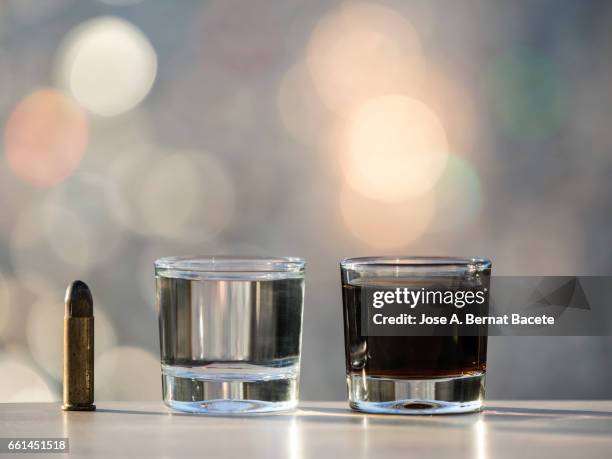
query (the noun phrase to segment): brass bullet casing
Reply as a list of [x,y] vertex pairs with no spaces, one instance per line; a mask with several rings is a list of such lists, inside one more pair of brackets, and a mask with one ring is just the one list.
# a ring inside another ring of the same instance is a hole
[[94,330],[93,301],[91,293],[88,287],[84,282],[77,280],[70,284],[67,289],[65,299],[64,340],[63,411],[90,411],[95,410],[94,399]]

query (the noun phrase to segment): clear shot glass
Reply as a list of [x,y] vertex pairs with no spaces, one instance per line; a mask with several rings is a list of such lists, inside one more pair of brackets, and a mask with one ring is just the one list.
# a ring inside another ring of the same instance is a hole
[[[403,414],[438,414],[480,411],[484,399],[487,345],[486,327],[478,329],[474,335],[466,336],[459,326],[456,332],[447,332],[442,336],[381,336],[365,335],[362,321],[366,320],[362,308],[367,301],[365,292],[379,289],[390,291],[397,289],[457,291],[483,289],[488,292],[492,262],[478,258],[401,257],[346,258],[340,263],[342,280],[346,368],[349,404],[351,408],[365,412]],[[481,307],[481,312],[488,311],[488,293],[485,302]]]
[[156,300],[159,313],[159,323],[163,400],[169,407],[182,411],[216,414],[242,414],[283,411],[294,408],[298,404],[305,265],[304,260],[297,258],[247,258],[214,256],[208,257],[173,257],[158,259],[155,263],[156,287]]

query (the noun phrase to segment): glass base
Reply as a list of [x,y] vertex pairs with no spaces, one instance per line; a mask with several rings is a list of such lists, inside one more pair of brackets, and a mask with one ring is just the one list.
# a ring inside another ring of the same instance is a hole
[[483,405],[485,386],[485,373],[444,378],[406,380],[371,376],[351,375],[347,376],[350,408],[364,412],[388,414],[444,414],[465,413],[479,411]]
[[197,413],[221,415],[236,415],[268,413],[291,410],[298,405],[298,383],[297,376],[287,378],[267,380],[235,380],[203,379],[184,377],[162,373],[162,383],[164,404],[178,411]]

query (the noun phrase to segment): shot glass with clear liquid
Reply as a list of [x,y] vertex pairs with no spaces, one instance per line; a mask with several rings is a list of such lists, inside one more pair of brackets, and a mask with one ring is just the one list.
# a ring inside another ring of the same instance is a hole
[[[401,414],[440,414],[479,411],[484,400],[487,347],[486,328],[476,328],[476,333],[466,336],[461,327],[451,328],[451,332],[438,336],[376,335],[365,334],[361,323],[365,320],[364,308],[368,307],[369,292],[402,290],[458,292],[471,291],[488,291],[491,271],[491,261],[478,258],[421,257],[369,257],[344,259],[340,264],[342,281],[346,368],[349,404],[354,409],[367,412]],[[483,303],[478,306],[480,314],[485,314],[489,307],[488,293]],[[466,309],[456,309],[460,318]]]
[[163,400],[169,407],[182,411],[216,414],[243,414],[282,411],[294,408],[298,404],[304,286],[305,261],[301,259],[288,257],[278,258],[254,257],[246,258],[213,256],[207,257],[171,257],[159,259],[155,262],[156,287],[156,300],[159,313],[159,323]]

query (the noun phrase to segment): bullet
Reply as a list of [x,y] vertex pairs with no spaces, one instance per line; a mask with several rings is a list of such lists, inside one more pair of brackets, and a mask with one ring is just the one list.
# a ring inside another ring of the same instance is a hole
[[64,334],[64,367],[63,390],[63,402],[62,409],[66,411],[90,411],[95,410],[94,399],[94,332],[93,299],[89,288],[84,282],[76,280],[67,287],[65,298]]

